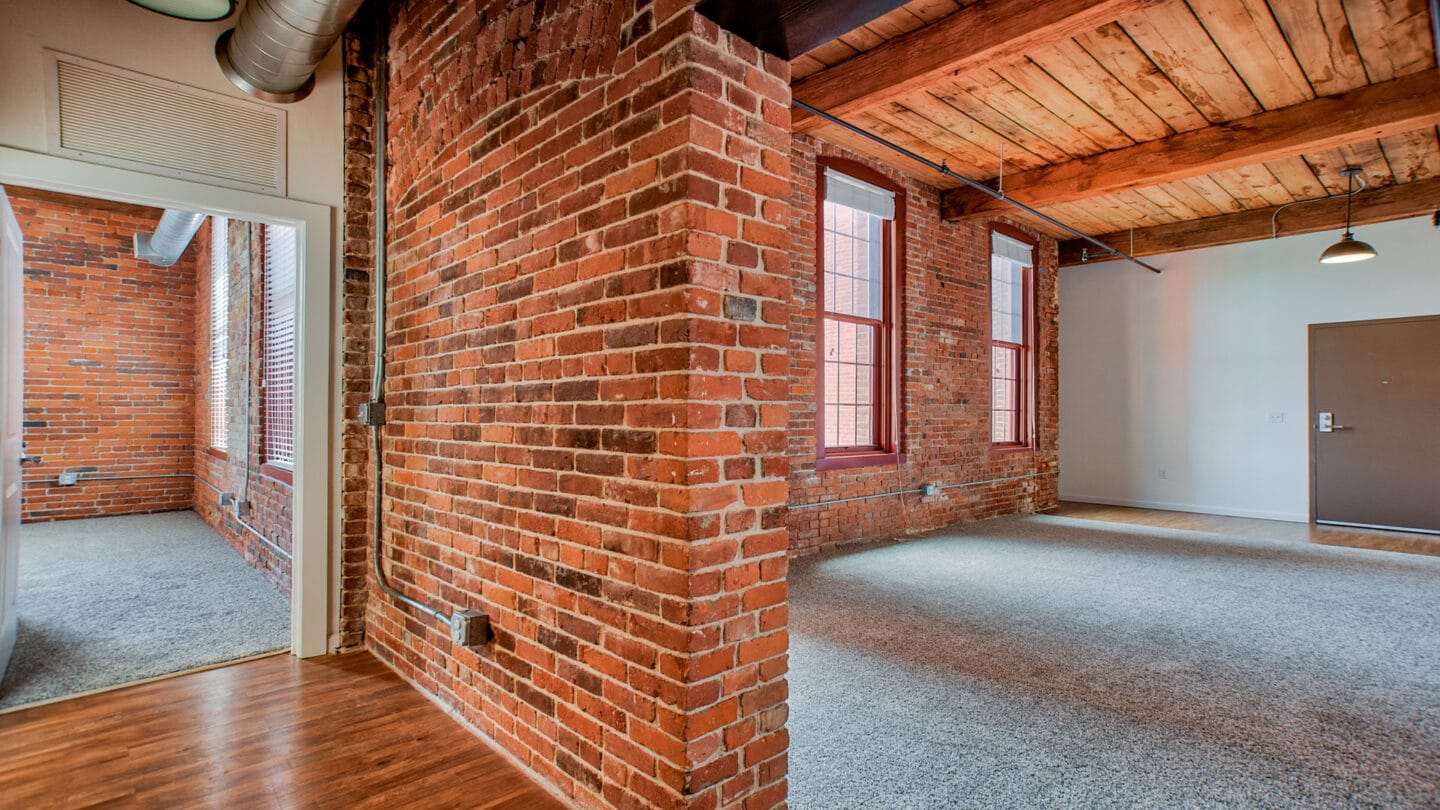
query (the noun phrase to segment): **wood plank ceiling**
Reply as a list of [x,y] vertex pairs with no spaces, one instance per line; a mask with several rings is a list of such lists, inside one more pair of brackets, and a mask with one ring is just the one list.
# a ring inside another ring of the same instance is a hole
[[[1413,184],[1409,194],[1389,194],[1386,215],[1393,219],[1399,198],[1414,198],[1413,208],[1440,204],[1440,81],[1426,0],[971,0],[916,0],[791,61],[795,96],[975,180],[995,181],[1004,164],[1005,192],[1087,233],[1110,236],[1136,229],[1138,254],[1183,247],[1222,243],[1218,233],[1268,239],[1259,214],[1289,202],[1346,193],[1342,166],[1360,165],[1368,189]],[[875,156],[947,191],[961,185],[810,116],[796,114],[796,128]],[[945,193],[946,217],[989,215],[1009,208],[967,188]],[[1298,206],[1278,215],[1279,233],[1326,227]],[[1365,222],[1363,193],[1355,198],[1359,222]],[[1042,230],[1063,238],[1065,232],[1037,222]],[[889,90],[874,83],[883,75]]]

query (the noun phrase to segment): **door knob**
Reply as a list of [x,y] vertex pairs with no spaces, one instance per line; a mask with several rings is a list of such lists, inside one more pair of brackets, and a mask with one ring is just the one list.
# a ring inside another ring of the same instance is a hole
[[1341,430],[1349,430],[1349,426],[1334,424],[1333,412],[1319,412],[1317,415],[1317,421],[1316,425],[1319,432],[1331,432]]

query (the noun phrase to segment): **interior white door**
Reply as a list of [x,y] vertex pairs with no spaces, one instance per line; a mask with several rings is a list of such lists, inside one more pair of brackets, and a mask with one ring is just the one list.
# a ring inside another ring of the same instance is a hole
[[0,679],[4,674],[14,648],[18,627],[16,596],[18,581],[18,553],[21,506],[23,444],[22,440],[23,330],[23,244],[19,225],[4,189],[0,186],[0,494],[4,495],[0,508]]

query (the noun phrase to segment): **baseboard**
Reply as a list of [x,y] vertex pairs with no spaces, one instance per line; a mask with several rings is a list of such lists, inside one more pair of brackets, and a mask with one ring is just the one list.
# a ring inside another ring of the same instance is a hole
[[1060,500],[1096,504],[1215,515],[1303,523],[1309,523],[1308,515],[1298,513],[1243,509],[1230,507],[1120,498],[1076,494],[1060,493]]

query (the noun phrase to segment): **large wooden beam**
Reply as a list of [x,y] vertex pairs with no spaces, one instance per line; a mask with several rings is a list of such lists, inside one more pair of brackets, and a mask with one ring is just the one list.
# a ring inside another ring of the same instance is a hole
[[[1010,63],[1035,50],[1082,31],[1092,30],[1157,1],[1151,0],[983,0],[799,81],[792,86],[792,97],[841,117],[918,92],[945,78],[990,65]],[[797,133],[812,131],[825,122],[797,108],[793,113],[792,128]]]
[[[1271,238],[1271,224],[1276,208],[1265,208],[1138,229],[1134,233],[1134,256],[1147,256],[1184,250],[1262,240]],[[1353,198],[1353,221],[1357,226],[1429,214],[1440,209],[1440,178],[1365,190]],[[1331,230],[1339,237],[1345,219],[1345,195],[1288,207],[1276,217],[1278,236],[1284,236]],[[1096,248],[1085,240],[1073,239],[1060,242],[1060,265],[1065,266],[1082,264],[1082,251],[1088,249],[1091,254],[1090,263],[1117,260],[1118,256],[1094,257]],[[1118,232],[1096,237],[1108,244],[1124,249],[1130,246],[1130,233]],[[1376,247],[1383,252],[1384,244]]]
[[[1440,73],[1433,69],[1233,121],[1079,159],[1006,176],[1004,192],[1009,198],[1037,208],[1165,183],[1390,136],[1440,124]],[[970,188],[947,191],[942,198],[942,217],[952,220],[1006,210],[1005,203]]]
[[903,5],[907,0],[701,0],[697,7],[698,12],[761,49],[788,60],[833,40]]

